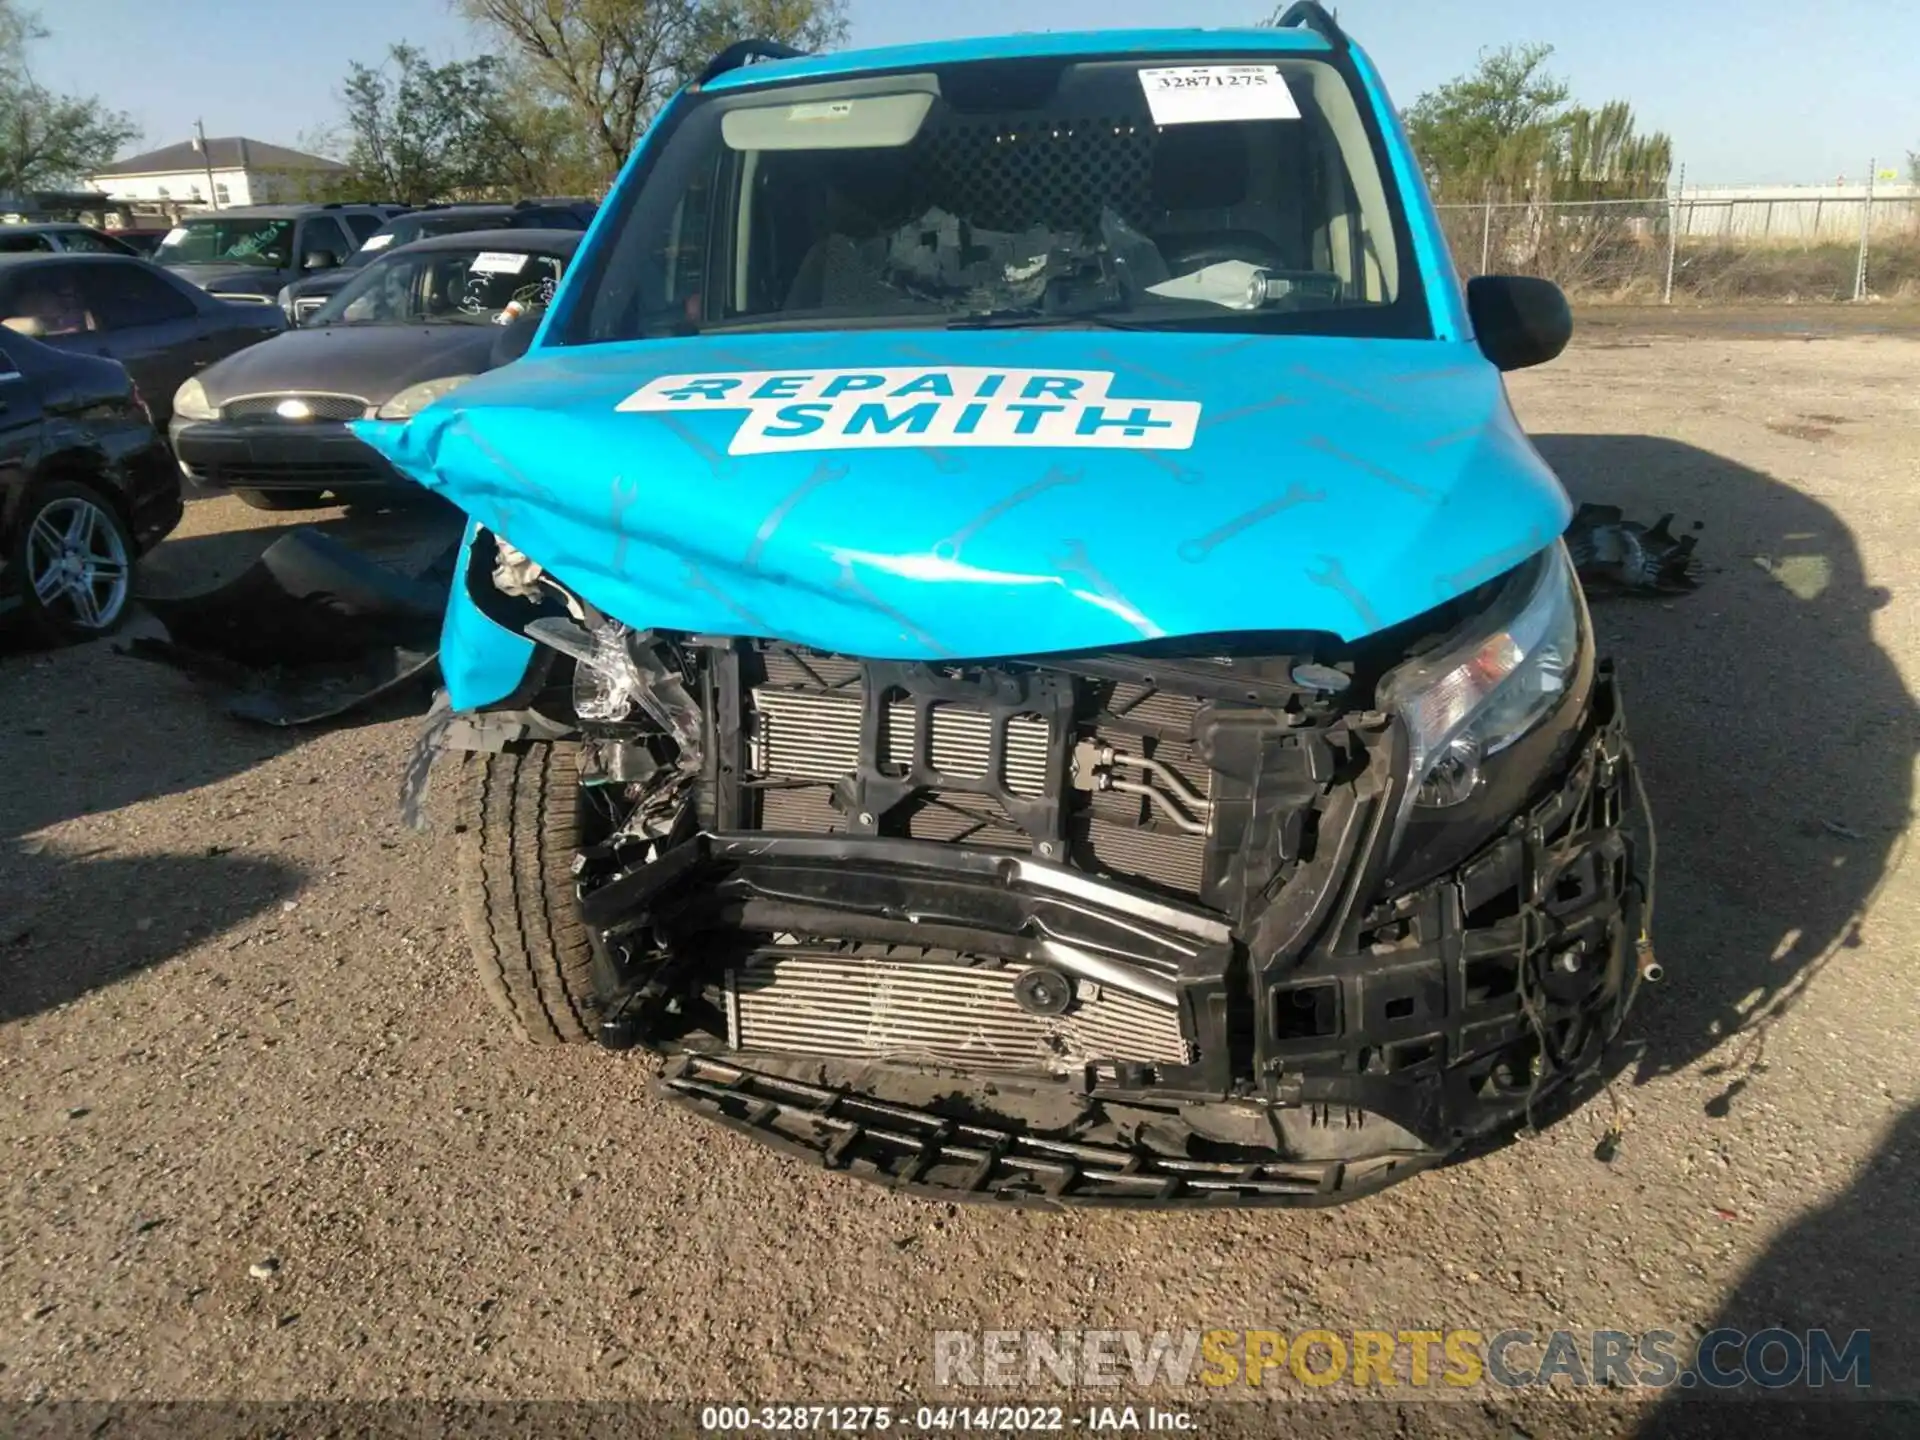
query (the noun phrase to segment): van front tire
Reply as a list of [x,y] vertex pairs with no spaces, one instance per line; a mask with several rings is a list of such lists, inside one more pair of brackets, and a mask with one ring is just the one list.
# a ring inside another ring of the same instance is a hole
[[525,1039],[538,1044],[581,1042],[593,1037],[592,951],[585,926],[578,913],[572,869],[581,838],[581,813],[576,746],[564,743],[534,744],[513,752],[472,754],[461,761],[456,857],[460,909],[482,986],[495,1007]]

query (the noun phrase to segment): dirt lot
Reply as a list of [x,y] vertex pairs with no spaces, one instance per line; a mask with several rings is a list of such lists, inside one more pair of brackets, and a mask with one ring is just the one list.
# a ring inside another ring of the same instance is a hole
[[[0,663],[0,1397],[917,1399],[933,1394],[932,1332],[945,1328],[1551,1328],[1872,1327],[1875,1391],[1920,1397],[1912,1337],[1920,1296],[1920,877],[1903,866],[1920,734],[1920,345],[1900,334],[1671,339],[1615,320],[1554,368],[1515,381],[1521,414],[1579,496],[1700,521],[1713,575],[1696,597],[1598,607],[1603,647],[1618,657],[1661,827],[1660,952],[1670,979],[1646,996],[1615,1092],[1539,1137],[1334,1213],[1046,1214],[932,1206],[793,1164],[655,1101],[643,1060],[523,1048],[503,1038],[468,975],[452,900],[445,836],[403,832],[393,797],[415,724],[403,715],[319,734],[270,735],[216,718],[182,679],[97,647]],[[1699,1405],[1653,1415],[1537,1402],[1493,1416],[1478,1391],[1444,1415],[1462,1434],[1699,1433]],[[224,501],[196,503],[150,583],[194,586],[231,571],[271,536],[266,517]],[[1888,1406],[1851,1413],[1904,1433]],[[1394,1424],[1442,1424],[1434,1405]]]

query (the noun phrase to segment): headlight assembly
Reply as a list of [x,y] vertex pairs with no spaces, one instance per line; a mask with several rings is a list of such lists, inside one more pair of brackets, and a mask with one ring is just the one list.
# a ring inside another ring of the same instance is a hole
[[1591,679],[1590,628],[1585,602],[1564,545],[1557,541],[1539,556],[1516,569],[1486,608],[1438,650],[1405,663],[1385,677],[1378,691],[1381,707],[1397,715],[1408,740],[1408,789],[1396,820],[1396,843],[1405,841],[1411,828],[1433,835],[1436,826],[1459,826],[1448,851],[1479,842],[1523,804],[1545,758],[1537,744],[1522,745],[1553,715],[1576,712]]
[[218,411],[209,401],[201,379],[191,377],[176,390],[173,400],[173,413],[178,418],[194,422],[212,421],[218,418]]
[[455,375],[422,382],[408,387],[377,409],[377,417],[381,419],[408,419],[471,380],[472,375]]

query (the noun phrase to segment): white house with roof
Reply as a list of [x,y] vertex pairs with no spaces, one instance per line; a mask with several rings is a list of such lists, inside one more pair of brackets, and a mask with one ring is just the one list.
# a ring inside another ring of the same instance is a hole
[[326,158],[245,137],[208,138],[204,152],[197,140],[190,140],[113,162],[88,176],[88,185],[120,202],[150,208],[158,206],[238,206],[300,200],[315,182],[343,172],[347,167]]

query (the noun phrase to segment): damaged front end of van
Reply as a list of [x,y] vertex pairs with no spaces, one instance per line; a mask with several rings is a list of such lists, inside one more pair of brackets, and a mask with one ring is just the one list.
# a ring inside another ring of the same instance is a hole
[[[848,1172],[947,1197],[1064,1204],[1328,1204],[1357,1197],[1551,1116],[1597,1079],[1651,960],[1648,828],[1620,695],[1562,541],[1569,501],[1512,416],[1499,370],[1551,357],[1566,340],[1565,302],[1535,281],[1455,287],[1396,127],[1358,51],[1320,22],[1239,36],[1020,37],[1021,62],[959,46],[718,70],[675,103],[614,195],[528,357],[365,439],[471,516],[440,651],[449,691],[418,757],[458,765],[460,878],[481,979],[523,1033],[666,1055],[665,1092],[741,1132]],[[1313,236],[1182,227],[1232,188],[1188,173],[1229,139],[1254,184],[1344,167]],[[1167,71],[1285,96],[1192,100]],[[1015,183],[1051,154],[1044,204]],[[1087,133],[1084,164],[1044,147]]]

